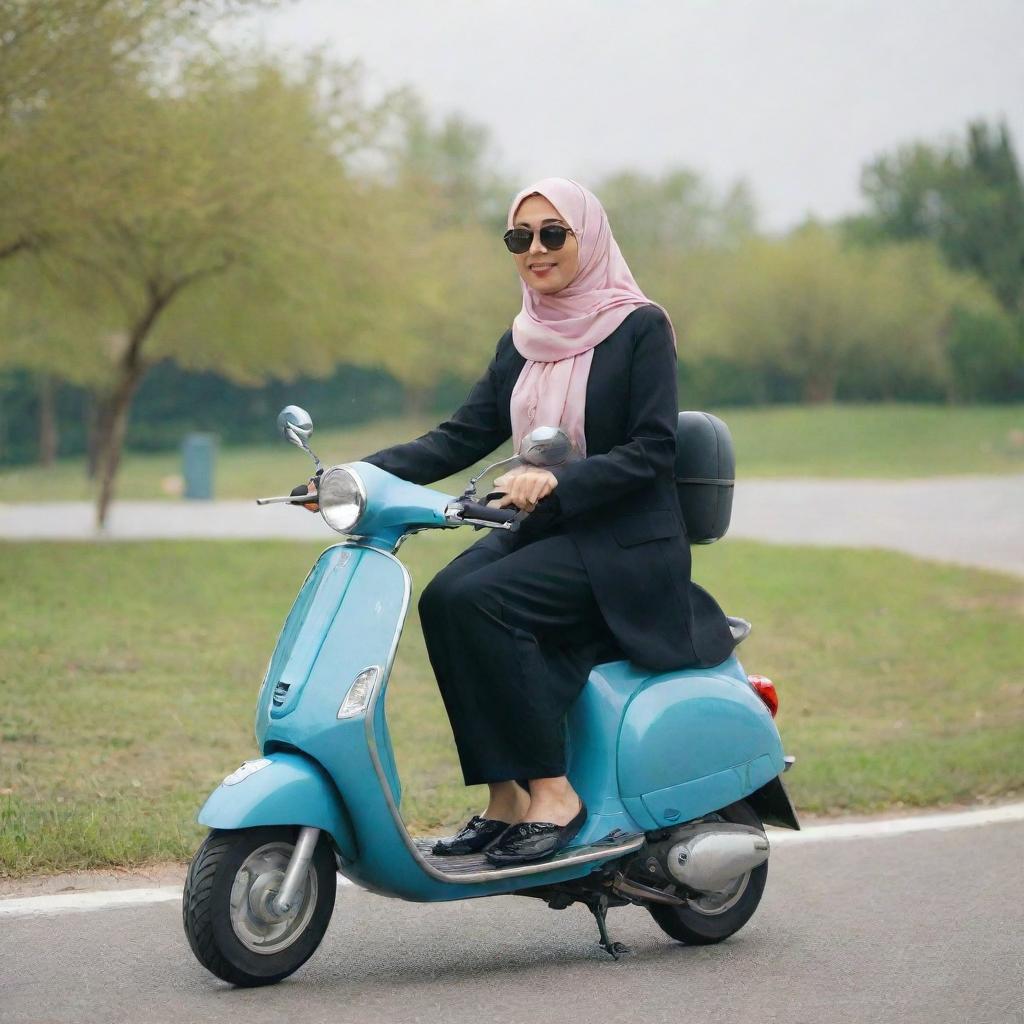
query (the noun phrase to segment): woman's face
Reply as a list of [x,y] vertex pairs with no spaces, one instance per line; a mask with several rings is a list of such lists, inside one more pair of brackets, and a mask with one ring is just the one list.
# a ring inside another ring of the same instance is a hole
[[561,290],[571,283],[579,270],[579,249],[575,234],[567,234],[565,245],[559,250],[549,250],[540,244],[539,228],[550,223],[570,227],[550,202],[541,195],[533,195],[524,199],[514,215],[513,226],[527,228],[533,232],[532,245],[526,253],[513,254],[519,274],[525,283],[538,292],[550,295]]

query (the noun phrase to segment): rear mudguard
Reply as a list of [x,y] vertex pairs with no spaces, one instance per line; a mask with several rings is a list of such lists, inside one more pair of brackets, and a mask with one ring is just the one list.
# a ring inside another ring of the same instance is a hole
[[237,829],[273,825],[308,826],[318,828],[330,834],[343,860],[351,862],[357,858],[357,848],[351,820],[336,786],[321,766],[314,760],[300,753],[280,751],[247,763],[231,775],[210,795],[197,817],[200,823],[216,829]]
[[794,808],[783,783],[781,776],[777,776],[745,799],[758,814],[763,823],[796,830],[801,830]]

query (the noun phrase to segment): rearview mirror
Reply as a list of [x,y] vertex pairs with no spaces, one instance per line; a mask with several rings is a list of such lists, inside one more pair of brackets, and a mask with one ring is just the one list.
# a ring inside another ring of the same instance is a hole
[[280,412],[277,418],[277,426],[280,433],[285,439],[299,447],[306,447],[305,443],[313,432],[313,425],[312,420],[308,412],[300,407],[293,405],[289,405]]
[[559,465],[569,460],[574,448],[567,434],[561,428],[542,426],[536,428],[523,437],[520,447],[519,458],[530,466],[545,467]]
[[477,482],[497,468],[511,464],[525,464],[544,468],[561,464],[578,456],[578,452],[567,435],[561,428],[542,426],[534,429],[523,437],[517,454],[489,465],[481,472],[472,478],[462,496],[466,499],[475,499]]
[[308,438],[313,434],[313,425],[312,420],[308,412],[302,408],[294,405],[289,405],[280,412],[277,418],[277,427],[282,436],[286,440],[307,452],[313,459],[319,471],[322,467],[320,461],[311,449],[308,443]]

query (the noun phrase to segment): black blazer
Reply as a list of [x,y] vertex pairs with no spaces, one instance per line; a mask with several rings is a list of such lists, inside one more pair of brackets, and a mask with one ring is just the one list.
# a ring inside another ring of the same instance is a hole
[[[675,349],[669,324],[660,308],[648,305],[633,311],[613,333],[595,347],[586,391],[585,430],[588,458],[551,469],[559,485],[523,523],[523,531],[542,510],[554,511],[578,547],[598,605],[621,650],[632,661],[659,671],[687,666],[720,664],[732,653],[734,642],[724,613],[708,593],[690,581],[691,559],[674,480],[678,404]],[[437,428],[410,442],[384,449],[363,459],[411,483],[430,484],[462,470],[494,451],[511,436],[510,398],[526,359],[515,350],[510,330],[499,340],[494,358],[461,407]],[[510,551],[522,540],[517,535],[494,531]]]

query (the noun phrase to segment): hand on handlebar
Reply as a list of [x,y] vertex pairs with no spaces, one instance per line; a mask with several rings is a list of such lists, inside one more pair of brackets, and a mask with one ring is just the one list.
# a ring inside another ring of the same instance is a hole
[[[296,496],[306,493],[317,495],[319,479],[323,472],[319,470],[316,475],[310,478],[306,484],[299,485],[294,488],[290,492],[292,496]],[[312,502],[302,503],[302,507],[309,511],[314,513],[319,512],[319,505],[317,501],[310,501]]]
[[549,470],[531,467],[525,467],[502,474],[493,481],[495,490],[506,490],[504,496],[497,500],[496,507],[502,508],[511,505],[528,512],[532,512],[539,501],[550,494],[557,486],[558,480]]

